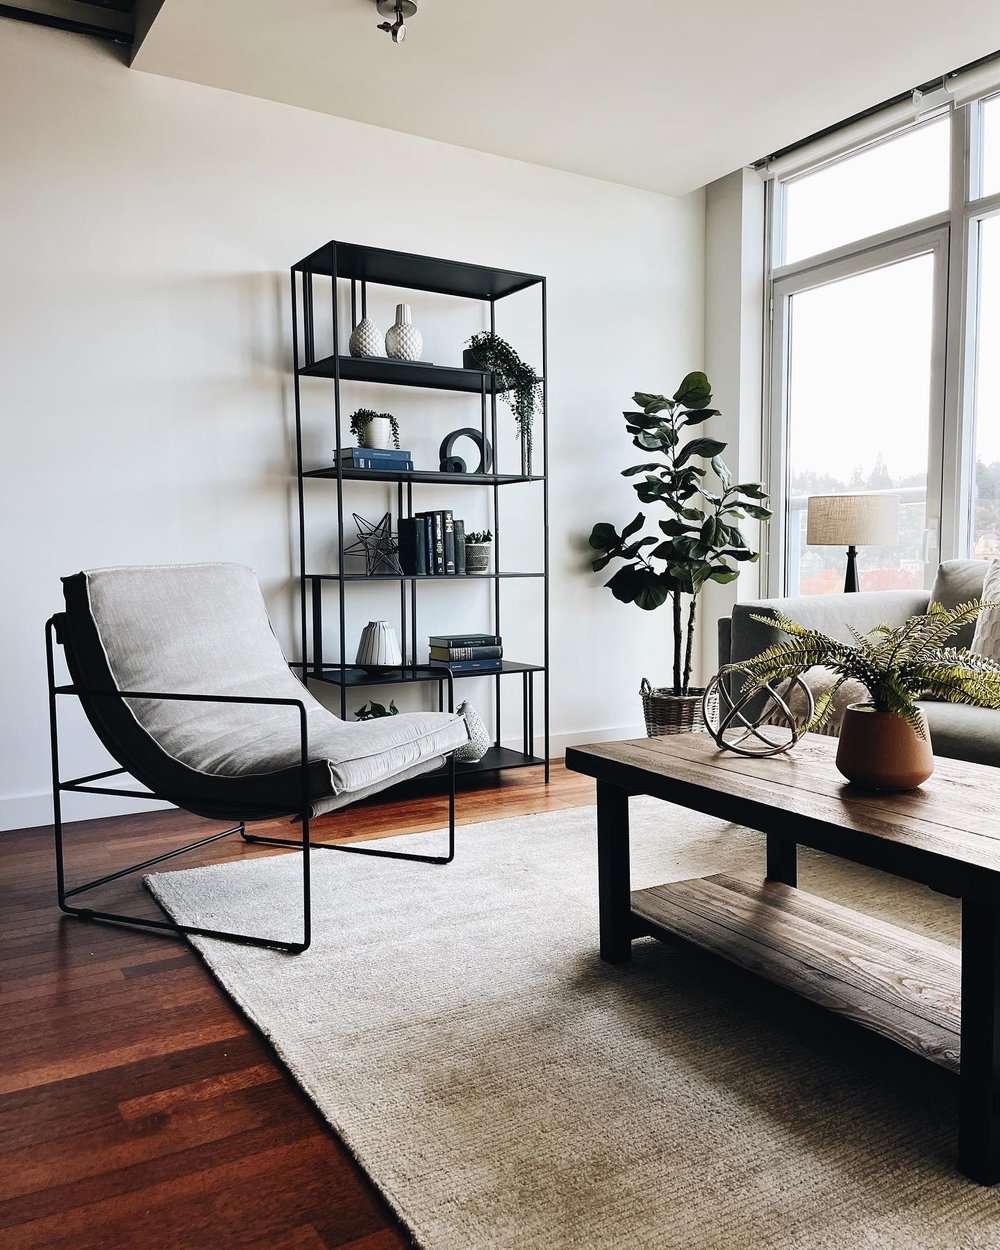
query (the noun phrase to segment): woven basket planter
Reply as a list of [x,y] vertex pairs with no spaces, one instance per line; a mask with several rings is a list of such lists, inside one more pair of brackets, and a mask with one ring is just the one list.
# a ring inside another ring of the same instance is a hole
[[642,700],[647,736],[652,737],[683,733],[704,731],[706,727],[702,707],[704,688],[689,688],[688,695],[675,695],[669,688],[653,688],[647,679],[643,677],[640,689],[640,695]]

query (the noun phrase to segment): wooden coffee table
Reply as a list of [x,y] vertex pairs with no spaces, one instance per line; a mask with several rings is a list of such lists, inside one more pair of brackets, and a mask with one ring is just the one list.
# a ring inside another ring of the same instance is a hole
[[[634,937],[678,935],[960,1074],[959,1167],[982,1185],[1000,1181],[1000,769],[938,758],[934,777],[918,791],[890,796],[856,792],[844,783],[834,764],[836,741],[809,734],[789,755],[752,760],[721,752],[706,734],[685,734],[574,747],[567,750],[566,766],[597,779],[600,956],[611,963],[627,960]],[[649,795],[766,833],[766,881],[753,885],[722,874],[635,891],[630,890],[628,797]],[[797,843],[922,883],[962,900],[962,951],[796,889]]]

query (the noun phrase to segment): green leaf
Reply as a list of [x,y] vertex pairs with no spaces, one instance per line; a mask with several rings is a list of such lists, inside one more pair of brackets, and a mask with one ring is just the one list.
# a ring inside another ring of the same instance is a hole
[[675,459],[675,467],[679,467],[694,455],[706,458],[714,457],[726,448],[726,444],[714,439],[705,437],[693,439],[683,447]]
[[664,534],[674,537],[681,535],[685,535],[691,533],[691,526],[675,518],[671,518],[666,521],[662,520],[658,522],[659,527]]
[[653,414],[638,413],[625,411],[623,414],[629,426],[636,426],[642,429],[654,429],[664,424],[663,419]]
[[616,553],[608,553],[592,561],[592,569],[596,572],[602,571],[616,555]]
[[713,408],[703,408],[696,411],[690,411],[682,413],[681,417],[685,425],[694,425],[703,422],[711,417],[721,415],[721,411]]
[[673,399],[684,408],[695,409],[701,409],[708,405],[712,397],[711,386],[705,372],[695,371],[686,375],[675,393]]
[[645,547],[654,544],[658,541],[655,536],[645,536],[635,542],[624,546],[619,554],[624,558],[629,559],[633,558]]
[[633,483],[633,488],[641,502],[650,503],[661,500],[669,506],[673,506],[669,498],[665,498],[667,488],[660,480],[654,477],[648,477],[641,482]]
[[646,611],[654,610],[663,604],[667,597],[668,590],[660,578],[648,572],[643,579],[642,584],[634,600],[637,606]]
[[662,441],[658,434],[652,431],[645,431],[645,429],[635,436],[633,443],[640,448],[646,450],[658,450],[662,445]]
[[633,401],[643,409],[645,413],[650,414],[666,410],[671,410],[674,406],[673,402],[662,395],[649,393],[637,392],[632,395]]
[[767,499],[767,494],[760,485],[753,483],[741,483],[736,485],[735,491],[749,498],[762,499]]
[[600,551],[612,551],[621,545],[621,538],[614,526],[608,523],[598,523],[593,527],[589,539],[589,545],[593,548]]
[[769,509],[755,505],[747,504],[742,504],[744,511],[750,516],[762,520],[766,520],[770,518],[772,514]]
[[723,486],[724,489],[728,491],[732,483],[732,476],[727,466],[719,455],[714,455],[711,460],[712,467]]
[[633,476],[641,472],[647,472],[661,470],[665,467],[657,462],[646,462],[638,465],[631,466],[621,471],[621,475],[627,477]]
[[724,565],[713,566],[708,576],[712,580],[718,583],[728,583],[737,579],[740,572],[736,569],[731,569]]
[[645,517],[641,511],[629,524],[625,526],[621,532],[621,539],[624,540],[640,530],[645,522]]
[[716,519],[714,515],[709,515],[705,519],[702,525],[700,536],[701,543],[707,546],[711,545],[715,538],[717,525]]

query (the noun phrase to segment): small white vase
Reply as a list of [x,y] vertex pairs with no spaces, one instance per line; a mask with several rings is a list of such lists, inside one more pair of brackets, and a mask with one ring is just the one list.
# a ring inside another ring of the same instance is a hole
[[384,356],[382,334],[371,318],[365,317],[359,322],[350,335],[349,346],[350,355],[357,358],[380,357]]
[[421,357],[423,349],[423,335],[412,325],[411,307],[407,304],[396,304],[396,320],[386,333],[385,340],[386,355],[392,359],[407,361],[418,361]]
[[369,621],[362,632],[355,663],[369,672],[377,672],[385,668],[400,667],[402,663],[402,656],[397,636],[393,627],[386,620]]
[[390,449],[393,445],[393,439],[391,423],[384,417],[375,417],[370,420],[361,433],[359,440],[360,446],[371,449]]

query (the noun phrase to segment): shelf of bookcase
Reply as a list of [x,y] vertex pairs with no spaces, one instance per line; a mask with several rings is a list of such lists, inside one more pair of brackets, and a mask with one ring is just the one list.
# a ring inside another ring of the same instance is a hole
[[[453,485],[506,485],[516,483],[537,482],[544,481],[543,477],[538,475],[469,473],[452,473],[437,471],[423,471],[417,470],[403,471],[344,468],[340,476],[343,480],[358,481],[442,484]],[[338,475],[336,467],[331,465],[304,471],[303,478],[329,479],[337,480]]]
[[539,757],[524,754],[523,752],[499,746],[492,746],[481,760],[473,762],[467,761],[456,761],[456,772],[459,776],[463,774],[495,771],[518,767],[539,766],[544,764],[544,760]]
[[[309,680],[320,680],[337,686],[358,687],[381,685],[408,684],[418,682],[447,681],[447,671],[443,669],[438,673],[426,667],[416,670],[394,668],[381,673],[372,674],[354,665],[349,665],[342,671],[339,665],[326,664],[319,673],[311,666],[306,667],[305,674]],[[500,669],[481,672],[455,672],[451,674],[455,680],[477,677],[491,677],[544,671],[542,665],[503,660]]]
[[316,581],[389,582],[409,581],[424,582],[453,582],[467,580],[491,581],[498,579],[539,579],[545,576],[543,572],[489,572],[483,573],[416,575],[384,573],[369,575],[363,573],[337,574],[323,574],[305,573],[306,580]]
[[479,394],[493,392],[495,375],[491,371],[413,361],[402,361],[381,357],[356,358],[348,355],[330,355],[298,368],[299,376],[334,380],[339,375],[341,381],[362,382]]
[[335,263],[338,277],[376,284],[481,300],[500,299],[544,282],[541,275],[499,269],[472,263],[415,254],[340,241],[331,240],[315,250],[293,267],[303,273],[333,276]]

